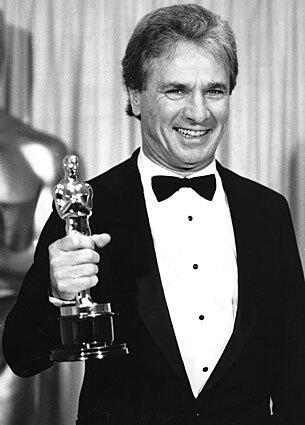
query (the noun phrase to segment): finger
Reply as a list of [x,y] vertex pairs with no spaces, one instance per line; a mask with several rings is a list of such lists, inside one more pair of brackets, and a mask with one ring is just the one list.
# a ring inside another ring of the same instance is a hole
[[66,300],[73,299],[76,295],[78,293],[84,290],[87,290],[93,287],[98,283],[98,279],[96,275],[92,276],[88,276],[76,278],[77,279],[70,278],[63,281],[57,286],[53,287],[53,295],[61,299]]
[[84,248],[89,248],[94,249],[94,243],[93,239],[89,236],[83,235],[81,233],[77,232],[71,232],[70,234],[56,241],[52,244],[50,246],[51,250],[55,249],[68,252],[78,250]]
[[78,265],[88,263],[92,263],[97,264],[100,260],[100,254],[92,249],[79,249],[81,250],[67,252],[63,252],[59,255],[58,255],[54,258],[55,262],[55,264],[59,266],[62,265]]
[[65,269],[70,266],[75,266],[88,263],[98,264],[100,261],[100,257],[99,253],[91,249],[80,249],[82,250],[66,252],[62,251],[50,251],[49,261],[52,269],[63,268]]
[[101,234],[98,234],[92,235],[92,239],[97,247],[102,248],[108,244],[110,242],[111,238],[109,234],[105,233]]
[[85,264],[69,267],[64,268],[66,269],[59,268],[59,269],[54,271],[54,276],[57,280],[57,281],[61,280],[64,282],[68,279],[79,279],[83,277],[90,277],[96,275],[98,272],[98,266],[95,264],[89,263],[91,264]]
[[92,249],[82,249],[76,252],[70,252],[69,255],[74,256],[73,260],[75,261],[75,264],[79,264],[92,263],[96,264],[100,262],[100,256],[98,252]]

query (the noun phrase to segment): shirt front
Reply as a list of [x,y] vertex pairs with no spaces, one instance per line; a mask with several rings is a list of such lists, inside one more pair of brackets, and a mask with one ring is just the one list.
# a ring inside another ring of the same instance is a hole
[[182,188],[164,201],[158,202],[152,189],[151,178],[156,175],[180,176],[152,162],[140,151],[138,164],[160,274],[164,293],[179,349],[194,396],[197,397],[214,369],[233,331],[237,306],[237,270],[235,241],[229,207],[215,161],[203,170],[193,173],[189,178],[215,173],[216,181],[216,191],[212,201],[207,200],[199,195],[192,188]]

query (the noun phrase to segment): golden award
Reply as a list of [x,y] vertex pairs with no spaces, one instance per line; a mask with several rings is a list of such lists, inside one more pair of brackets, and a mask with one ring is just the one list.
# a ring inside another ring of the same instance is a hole
[[[66,361],[80,361],[92,359],[101,359],[107,356],[128,355],[128,349],[125,343],[121,344],[114,343],[114,321],[115,315],[111,310],[110,303],[96,303],[91,298],[89,290],[84,290],[77,294],[76,298],[67,305],[60,307],[59,323],[61,339],[61,345],[50,352],[50,359],[55,362]],[[79,232],[84,235],[91,235],[89,219],[92,213],[92,204],[93,192],[91,186],[78,180],[79,162],[77,155],[69,155],[64,158],[63,165],[65,176],[54,189],[54,200],[58,214],[66,222],[66,233]]]

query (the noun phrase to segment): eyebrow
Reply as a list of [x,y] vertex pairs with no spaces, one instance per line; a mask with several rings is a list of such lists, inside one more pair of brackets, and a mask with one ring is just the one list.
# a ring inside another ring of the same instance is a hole
[[181,90],[190,89],[190,86],[186,84],[184,84],[180,82],[176,82],[172,81],[174,82],[169,82],[161,84],[157,89],[159,90],[157,91],[163,92],[169,89],[176,88],[174,89]]
[[[168,82],[161,84],[158,88],[158,90],[163,91],[165,91],[171,88],[180,89],[186,89],[191,90],[192,86],[188,84],[179,82],[177,81],[170,81],[172,82]],[[204,90],[222,89],[222,90],[226,91],[230,90],[229,89],[228,85],[222,82],[213,81],[208,83],[204,86]]]
[[224,91],[229,90],[229,86],[226,84],[222,82],[212,82],[207,85],[208,90],[209,89],[223,89]]

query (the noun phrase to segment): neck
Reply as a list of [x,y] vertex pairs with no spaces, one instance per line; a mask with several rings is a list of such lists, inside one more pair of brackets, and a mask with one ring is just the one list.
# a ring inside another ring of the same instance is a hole
[[182,177],[187,177],[194,173],[202,170],[209,166],[215,159],[214,157],[208,161],[203,163],[192,165],[194,166],[190,165],[187,169],[182,167],[180,168],[172,166],[163,161],[159,161],[153,156],[149,154],[144,147],[142,147],[143,154],[151,161],[157,165],[178,175]]

